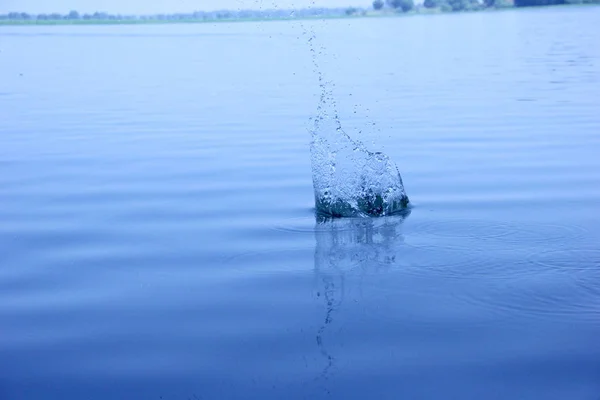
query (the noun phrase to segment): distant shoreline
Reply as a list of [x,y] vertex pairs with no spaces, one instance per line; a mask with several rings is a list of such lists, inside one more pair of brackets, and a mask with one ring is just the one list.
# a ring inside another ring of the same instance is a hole
[[183,24],[216,24],[225,23],[248,22],[288,21],[293,21],[329,19],[353,19],[363,18],[366,16],[319,16],[321,17],[287,18],[283,17],[263,18],[258,18],[216,19],[212,20],[192,19],[169,20],[153,19],[136,20],[122,19],[107,20],[101,19],[77,20],[65,20],[61,19],[53,20],[0,20],[0,26],[28,26],[77,25],[160,25]]
[[295,16],[251,17],[207,19],[197,18],[165,19],[150,17],[125,18],[97,19],[68,19],[64,18],[48,19],[0,19],[0,26],[47,26],[70,25],[156,25],[179,24],[208,24],[254,22],[283,21],[298,21],[346,19],[381,18],[390,18],[407,16],[426,15],[457,14],[502,11],[520,9],[525,10],[580,6],[599,6],[599,3],[587,3],[583,4],[565,4],[530,7],[517,7],[512,5],[503,7],[484,7],[477,9],[458,11],[449,11],[438,8],[430,8],[420,7],[408,12],[363,10],[359,10],[354,14],[349,15],[341,14],[333,14],[306,16]]
[[156,18],[136,19],[81,19],[73,20],[67,19],[29,20],[0,20],[0,26],[6,26],[41,25],[45,26],[54,25],[149,25],[188,24],[214,24],[225,23],[248,22],[289,21],[305,21],[316,20],[378,18],[395,17],[399,17],[411,15],[422,15],[444,13],[440,11],[431,11],[427,9],[419,12],[415,11],[406,13],[390,12],[382,12],[372,11],[365,14],[345,15],[326,15],[295,17],[286,17],[282,16],[270,17],[234,18],[208,19],[187,18],[183,19],[160,19]]

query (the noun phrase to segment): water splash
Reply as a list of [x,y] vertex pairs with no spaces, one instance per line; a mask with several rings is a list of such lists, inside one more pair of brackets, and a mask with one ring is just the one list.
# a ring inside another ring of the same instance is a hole
[[344,131],[338,114],[333,90],[334,84],[325,80],[318,62],[318,56],[324,53],[324,47],[317,48],[314,28],[303,32],[309,36],[308,40],[315,72],[318,77],[320,89],[320,100],[311,130],[311,160],[316,212],[329,217],[359,217],[392,215],[407,209],[409,205],[409,200],[406,194],[401,176],[397,167],[384,153],[369,151],[363,143],[353,138]]

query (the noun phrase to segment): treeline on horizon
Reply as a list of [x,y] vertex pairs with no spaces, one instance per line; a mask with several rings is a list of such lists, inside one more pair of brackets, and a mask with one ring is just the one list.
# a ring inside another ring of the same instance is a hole
[[414,0],[373,0],[372,7],[366,8],[349,7],[345,8],[311,8],[295,10],[282,9],[199,11],[184,13],[141,15],[111,14],[104,12],[86,13],[82,14],[74,10],[67,14],[53,13],[32,14],[24,12],[10,12],[6,14],[0,14],[0,20],[31,22],[42,21],[141,21],[211,21],[245,19],[283,19],[367,15],[372,11],[409,12],[419,8],[438,10],[444,12],[472,11],[489,8],[523,7],[575,4],[599,4],[600,0],[424,0],[423,4],[415,5]]
[[[424,0],[422,7],[428,9],[437,9],[441,11],[448,12],[473,11],[490,8],[524,7],[556,5],[579,4],[599,4],[600,0]],[[407,12],[414,9],[415,5],[413,0],[379,0],[374,0],[372,4],[374,10],[380,10],[387,6],[400,11]]]
[[313,17],[327,15],[344,15],[349,8],[309,8],[311,9],[293,10],[276,9],[262,10],[230,10],[208,11],[196,11],[188,13],[176,13],[168,14],[164,13],[144,15],[120,14],[111,14],[104,12],[87,13],[81,14],[77,11],[73,10],[66,14],[55,13],[45,14],[31,14],[23,12],[11,12],[7,14],[0,14],[0,19],[19,20],[141,20],[216,20],[239,19],[270,18],[292,18]]

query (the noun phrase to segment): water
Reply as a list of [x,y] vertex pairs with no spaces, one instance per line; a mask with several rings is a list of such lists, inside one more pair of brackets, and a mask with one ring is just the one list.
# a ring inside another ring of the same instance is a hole
[[600,394],[600,334],[600,158],[600,55],[597,6],[550,9],[387,19],[335,20],[311,25],[324,48],[319,67],[330,80],[344,130],[372,151],[383,151],[399,168],[413,207],[407,216],[315,222],[309,145],[311,121],[318,111],[320,89],[306,40],[297,22],[154,26],[2,27],[0,41],[0,399],[163,399],[324,398],[597,399]]
[[388,216],[408,212],[409,202],[398,167],[382,152],[371,152],[360,140],[362,129],[354,138],[347,134],[342,126],[336,101],[331,87],[333,83],[324,79],[317,54],[321,55],[326,51],[322,45],[318,53],[314,28],[308,28],[301,22],[301,27],[307,37],[311,55],[321,91],[316,115],[312,120],[310,149],[313,185],[315,198],[315,212],[318,220],[331,218],[352,217]]

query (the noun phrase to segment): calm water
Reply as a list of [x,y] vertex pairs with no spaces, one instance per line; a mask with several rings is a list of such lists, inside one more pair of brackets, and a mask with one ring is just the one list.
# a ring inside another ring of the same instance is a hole
[[598,399],[600,395],[600,78],[600,7],[573,8],[385,19],[338,20],[313,24],[320,47],[319,68],[333,83],[344,129],[376,150],[383,150],[398,164],[414,207],[409,217],[315,223],[307,127],[318,105],[319,85],[300,23],[77,27],[0,27],[0,399],[7,399],[447,399]]

